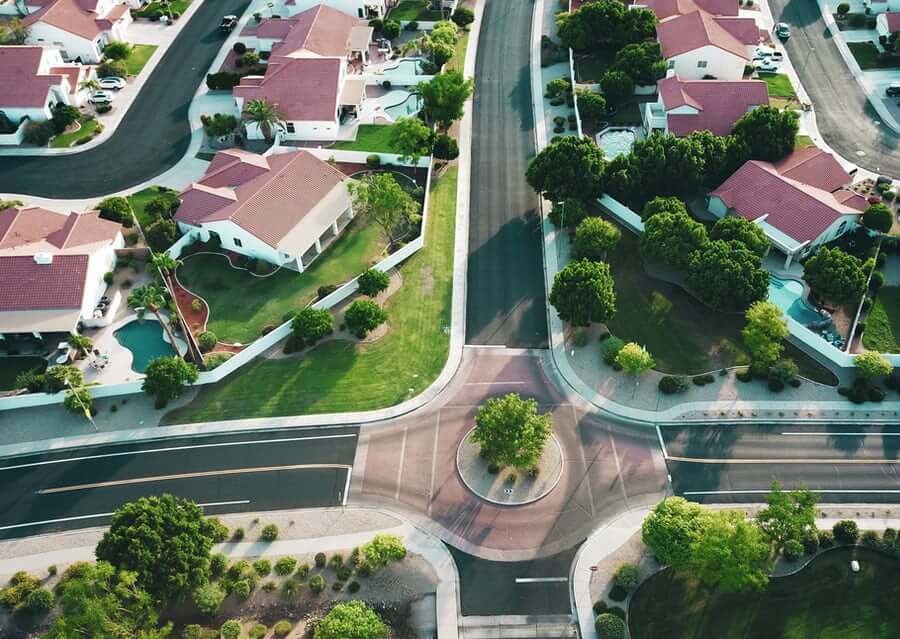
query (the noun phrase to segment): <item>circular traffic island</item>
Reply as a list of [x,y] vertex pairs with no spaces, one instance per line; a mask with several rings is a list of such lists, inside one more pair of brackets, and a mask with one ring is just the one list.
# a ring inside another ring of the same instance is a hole
[[457,470],[463,482],[469,490],[484,500],[497,505],[510,506],[519,506],[536,502],[551,492],[561,480],[563,468],[563,456],[561,447],[555,436],[551,433],[548,439],[539,463],[534,472],[523,471],[510,467],[495,468],[480,454],[481,446],[473,440],[474,427],[464,437],[457,450]]

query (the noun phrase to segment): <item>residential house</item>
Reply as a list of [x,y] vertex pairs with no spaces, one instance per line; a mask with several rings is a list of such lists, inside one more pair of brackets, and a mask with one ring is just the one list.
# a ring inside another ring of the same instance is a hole
[[127,29],[132,20],[129,5],[113,0],[40,0],[40,6],[26,14],[22,22],[30,30],[26,43],[59,49],[64,60],[73,60],[88,64],[95,64],[101,62],[103,49],[110,41],[127,41]]
[[880,39],[887,40],[891,34],[900,32],[900,12],[894,11],[890,11],[881,13],[876,16],[876,30]]
[[0,334],[33,333],[35,337],[54,333],[67,334],[75,332],[80,322],[97,318],[97,306],[106,290],[104,274],[114,269],[116,261],[115,250],[125,246],[120,224],[101,219],[98,212],[62,214],[38,207],[14,208],[0,210]]
[[293,15],[307,10],[320,4],[324,4],[349,16],[365,20],[383,18],[388,14],[389,10],[398,4],[400,0],[279,0],[273,11],[279,15]]
[[305,151],[264,156],[238,150],[227,150],[217,153],[203,177],[180,194],[181,204],[174,216],[183,232],[193,233],[203,240],[217,238],[225,249],[301,272],[323,251],[326,245],[340,234],[354,216],[348,185],[350,179],[328,163]]
[[880,14],[886,12],[900,12],[900,0],[863,0],[863,6],[866,14]]
[[658,101],[645,103],[643,114],[644,128],[648,135],[655,131],[681,136],[688,135],[693,132],[707,130],[717,135],[728,135],[736,121],[746,113],[769,102],[767,83],[759,80],[734,81],[714,80],[687,81],[675,76],[657,81]]
[[751,160],[742,165],[738,170],[708,196],[708,209],[717,216],[738,215],[758,224],[776,248],[785,254],[785,269],[789,266],[793,259],[807,256],[819,246],[840,236],[855,227],[860,215],[868,204],[864,197],[847,189],[852,179],[833,156],[814,146],[795,151],[787,157],[775,163]]
[[698,10],[702,10],[714,16],[738,16],[739,10],[738,0],[643,0],[632,5],[635,8],[647,8],[653,11],[659,22],[675,16],[686,15]]
[[685,80],[717,79],[733,81],[742,80],[745,66],[752,60],[755,49],[767,35],[759,29],[753,18],[714,16],[702,10],[697,10],[687,14],[674,16],[660,22],[657,26],[657,33],[663,56],[671,72]]

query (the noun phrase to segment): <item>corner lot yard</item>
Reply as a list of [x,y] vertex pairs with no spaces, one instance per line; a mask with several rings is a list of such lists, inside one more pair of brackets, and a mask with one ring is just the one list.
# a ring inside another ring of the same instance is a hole
[[900,353],[900,287],[884,287],[878,293],[871,310],[866,320],[866,326],[863,336],[863,345],[868,349],[888,353]]

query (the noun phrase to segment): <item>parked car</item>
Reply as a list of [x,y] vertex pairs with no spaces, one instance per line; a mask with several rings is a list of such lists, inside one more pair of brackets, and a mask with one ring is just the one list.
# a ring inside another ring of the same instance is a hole
[[892,81],[886,89],[886,95],[889,97],[895,97],[900,96],[900,81]]
[[101,89],[112,90],[120,90],[126,86],[126,82],[123,78],[114,76],[99,78],[98,83]]
[[88,100],[93,104],[97,105],[104,104],[110,104],[113,100],[113,94],[109,91],[103,90],[99,90],[93,92]]
[[778,38],[785,39],[789,38],[791,34],[789,25],[783,22],[780,22],[775,25],[774,32]]
[[239,18],[235,15],[225,15],[222,19],[220,26],[220,30],[224,32],[231,32],[236,26]]

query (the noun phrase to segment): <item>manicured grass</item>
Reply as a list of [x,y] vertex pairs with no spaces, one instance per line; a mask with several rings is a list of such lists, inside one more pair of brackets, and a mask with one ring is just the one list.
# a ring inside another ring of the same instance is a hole
[[157,45],[139,44],[133,45],[131,54],[125,61],[128,75],[133,76],[139,75],[149,59],[157,49]]
[[337,142],[333,148],[339,150],[343,150],[364,151],[374,153],[398,153],[398,150],[393,146],[392,137],[392,125],[360,125],[358,129],[356,141],[345,141]]
[[177,273],[182,285],[204,298],[210,306],[208,328],[216,334],[219,340],[231,343],[249,343],[261,336],[264,326],[282,324],[286,312],[303,308],[316,298],[318,287],[325,285],[339,285],[351,279],[379,260],[386,246],[379,227],[359,218],[301,274],[285,268],[266,278],[255,277],[246,271],[231,268],[223,255],[206,254],[187,257]]
[[759,79],[765,81],[768,86],[768,92],[771,97],[795,98],[796,94],[788,76],[783,74],[759,72]]
[[862,70],[890,68],[897,68],[900,64],[900,56],[892,56],[882,59],[879,51],[875,45],[871,42],[848,42],[847,45]]
[[47,363],[44,358],[35,356],[11,356],[7,357],[0,357],[0,391],[14,390],[16,386],[15,382],[18,375],[27,371],[36,369],[39,372],[43,372],[47,368]]
[[159,187],[152,186],[128,196],[128,199],[133,209],[139,224],[145,230],[154,219],[145,213],[145,208],[147,204],[161,193]]
[[433,183],[425,246],[401,267],[403,286],[386,302],[390,330],[384,338],[366,345],[341,341],[326,342],[299,359],[257,360],[213,387],[203,389],[191,404],[166,416],[166,423],[194,422],[208,420],[377,409],[393,405],[422,392],[440,374],[449,353],[457,179],[457,168],[453,167]]
[[900,287],[884,287],[878,293],[871,310],[866,320],[866,326],[863,336],[863,345],[868,349],[888,353],[900,353]]
[[[652,577],[637,590],[629,608],[628,617],[632,639],[745,639],[749,638],[808,639],[889,639],[900,635],[900,617],[897,613],[896,603],[900,594],[900,561],[885,554],[859,547],[837,549],[824,553],[799,573],[791,576],[771,579],[766,591],[734,594],[704,587],[695,579],[666,570]],[[856,558],[863,569],[858,573],[851,573],[849,563]]]
[[88,118],[82,120],[79,130],[69,133],[60,134],[54,137],[50,145],[51,148],[67,148],[73,145],[79,140],[93,137],[98,127],[99,123],[95,118]]
[[427,0],[404,0],[400,4],[389,12],[388,18],[399,21],[438,21],[444,18],[443,12],[428,9],[428,4]]
[[815,146],[815,142],[813,141],[811,137],[804,135],[797,135],[795,139],[795,148],[799,149],[804,148]]

